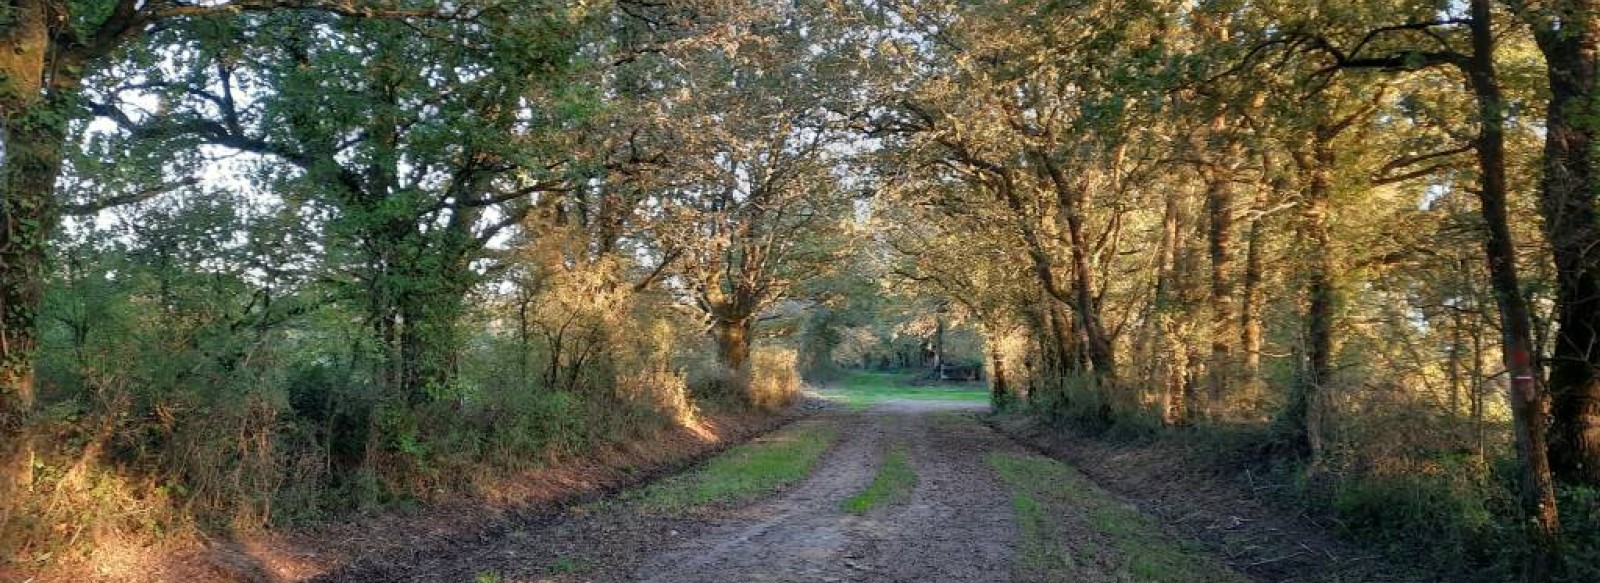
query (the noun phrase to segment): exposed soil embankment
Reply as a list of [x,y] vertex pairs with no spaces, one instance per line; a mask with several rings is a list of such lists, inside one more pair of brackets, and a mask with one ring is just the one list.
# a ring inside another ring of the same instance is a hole
[[1185,444],[1161,440],[1137,443],[1111,443],[1060,428],[1051,428],[1024,416],[1006,415],[985,418],[991,426],[1029,448],[1073,465],[1103,488],[1121,496],[1185,536],[1200,541],[1235,569],[1261,581],[1337,583],[1342,582],[1407,582],[1436,580],[1413,566],[1399,567],[1374,552],[1363,550],[1340,539],[1308,517],[1290,508],[1272,504],[1259,494],[1280,485],[1250,482],[1249,476],[1209,465]]
[[736,444],[775,429],[809,412],[815,405],[803,403],[781,414],[727,413],[708,415],[696,429],[676,427],[624,443],[607,446],[583,458],[567,459],[504,481],[506,487],[480,496],[459,498],[417,509],[399,509],[290,532],[254,533],[236,536],[218,535],[199,544],[141,558],[115,573],[52,573],[32,581],[112,581],[136,583],[221,582],[277,583],[318,580],[330,573],[360,570],[367,564],[406,564],[453,547],[494,538],[542,521],[565,507],[596,499],[679,471]]

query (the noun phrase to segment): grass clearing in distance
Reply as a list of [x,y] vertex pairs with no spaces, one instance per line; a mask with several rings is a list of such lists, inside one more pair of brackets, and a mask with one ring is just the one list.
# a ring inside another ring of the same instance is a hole
[[729,449],[693,471],[666,479],[654,485],[624,496],[625,500],[636,501],[645,511],[669,514],[683,514],[711,507],[735,505],[755,500],[803,479],[808,475],[837,436],[837,429],[827,422],[813,420],[799,422],[772,434]]
[[[1028,454],[993,453],[987,462],[1014,492],[1013,504],[1023,536],[1023,566],[1030,580],[1079,580],[1085,575],[1074,571],[1093,565],[1115,565],[1121,580],[1155,583],[1244,583],[1250,580],[1205,555],[1199,547],[1169,538],[1152,519],[1100,489],[1071,467],[1045,457]],[[1070,552],[1099,558],[1077,564]],[[1074,533],[1069,544],[1068,533]]]
[[903,444],[897,444],[885,454],[882,465],[870,485],[860,493],[844,501],[841,507],[847,512],[854,514],[864,514],[877,507],[892,503],[896,504],[908,501],[917,482],[917,475],[908,462],[906,449]]
[[854,410],[865,409],[879,403],[896,400],[916,400],[970,402],[987,402],[990,397],[989,392],[980,385],[912,385],[908,375],[896,373],[852,372],[838,383],[817,391],[823,398],[842,403]]

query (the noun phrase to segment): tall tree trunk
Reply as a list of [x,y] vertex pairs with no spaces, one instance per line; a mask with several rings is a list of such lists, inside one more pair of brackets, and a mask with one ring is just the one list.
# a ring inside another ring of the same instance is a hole
[[1325,450],[1323,421],[1327,386],[1331,379],[1334,325],[1333,320],[1337,304],[1335,277],[1337,267],[1334,262],[1329,219],[1333,182],[1332,171],[1336,158],[1331,142],[1336,132],[1319,125],[1305,151],[1297,153],[1297,161],[1307,180],[1301,215],[1302,236],[1310,263],[1307,269],[1305,290],[1307,301],[1304,323],[1305,340],[1300,378],[1295,382],[1285,416],[1297,448],[1309,456],[1313,468],[1319,464]]
[[45,266],[47,243],[58,220],[54,186],[62,165],[64,134],[61,129],[26,112],[3,118],[5,151],[3,183],[4,190],[0,205],[0,351],[0,419],[26,417],[33,406],[35,391],[33,375],[38,313],[46,278]]
[[1164,424],[1170,426],[1183,426],[1191,422],[1191,406],[1186,389],[1183,371],[1187,369],[1177,313],[1182,307],[1176,291],[1175,272],[1180,235],[1182,197],[1174,195],[1167,197],[1162,219],[1162,234],[1157,257],[1157,273],[1152,326],[1157,337],[1153,355],[1156,362],[1157,380],[1162,391],[1163,404],[1162,419]]
[[[464,308],[465,296],[476,280],[468,267],[471,255],[457,224],[448,225],[449,230],[422,236],[399,222],[362,233],[366,246],[376,251],[368,258],[367,317],[373,323],[384,353],[381,378],[391,396],[413,407],[432,401],[441,389],[453,383],[459,371],[460,337],[456,328]],[[551,361],[543,376],[547,386],[556,387],[554,371],[563,356],[565,325],[550,336]],[[526,338],[531,317],[523,305],[519,332]],[[518,357],[525,369],[526,358]]]
[[1241,341],[1243,356],[1243,376],[1253,389],[1261,384],[1262,319],[1262,287],[1265,280],[1264,262],[1266,229],[1266,211],[1272,195],[1279,190],[1279,180],[1272,179],[1271,188],[1261,185],[1258,189],[1250,216],[1244,273],[1242,279],[1240,319]]
[[1543,8],[1554,16],[1536,15],[1536,37],[1546,60],[1550,90],[1540,204],[1546,233],[1556,264],[1558,329],[1549,374],[1549,387],[1553,405],[1550,441],[1552,469],[1564,480],[1600,486],[1600,255],[1600,222],[1597,218],[1596,134],[1600,131],[1600,93],[1597,82],[1600,78],[1600,0],[1568,0]]
[[[1209,409],[1216,409],[1226,397],[1235,370],[1234,347],[1237,340],[1233,269],[1232,231],[1234,223],[1232,171],[1233,158],[1222,160],[1230,168],[1214,168],[1207,173],[1206,208],[1208,223],[1207,241],[1211,265],[1209,299],[1211,314],[1211,327],[1209,334],[1211,339],[1208,384]],[[1221,131],[1226,119],[1219,116],[1213,130]],[[1235,146],[1225,150],[1232,158],[1240,155]]]
[[1025,383],[1024,390],[1026,400],[1032,403],[1042,391],[1044,371],[1049,371],[1059,357],[1059,347],[1051,340],[1056,336],[1047,311],[1039,308],[1050,301],[1047,296],[1043,302],[1033,302],[1021,310],[1029,337],[1037,342],[1036,347],[1030,346],[1031,353],[1023,357],[1021,364],[1025,373],[1024,379]]
[[10,523],[18,493],[32,489],[35,443],[29,431],[36,411],[35,359],[38,319],[46,278],[47,244],[58,220],[54,188],[62,167],[66,124],[60,120],[60,105],[51,99],[44,68],[50,49],[52,9],[45,0],[12,0],[7,13],[8,21],[0,26],[0,125],[4,159],[0,161],[0,502],[0,532]]
[[718,361],[723,370],[723,384],[722,389],[727,395],[747,400],[749,396],[750,376],[749,364],[751,320],[747,318],[719,319],[714,320],[712,334],[716,346]]
[[1068,181],[1061,168],[1042,155],[1035,155],[1036,159],[1045,161],[1045,168],[1056,192],[1060,214],[1064,216],[1073,284],[1073,302],[1084,343],[1084,351],[1095,377],[1103,385],[1113,384],[1116,377],[1115,349],[1103,326],[1098,299],[1096,295],[1095,275],[1089,257],[1089,245],[1084,216],[1089,204],[1087,184]]
[[37,317],[42,298],[46,246],[57,219],[54,186],[62,166],[65,130],[45,93],[45,64],[50,50],[52,9],[46,0],[13,0],[7,10],[7,21],[0,28],[0,110],[0,134],[3,138],[4,159],[0,161],[0,256],[0,429],[10,430],[31,416],[35,400],[34,355],[37,344]]
[[1073,318],[1063,304],[1053,301],[1049,302],[1048,317],[1058,358],[1054,373],[1061,376],[1082,373],[1086,367],[1086,359],[1080,334]]
[[1487,440],[1485,420],[1485,391],[1483,381],[1485,377],[1484,364],[1485,355],[1483,334],[1481,325],[1472,327],[1470,334],[1473,356],[1471,364],[1472,370],[1472,382],[1468,384],[1471,391],[1471,415],[1474,429],[1475,451],[1481,463],[1486,459],[1486,444]]
[[517,377],[519,382],[526,382],[531,376],[530,360],[531,356],[531,317],[529,313],[533,299],[531,292],[526,289],[518,288],[517,293],[518,348],[517,353],[518,373]]
[[58,220],[54,186],[62,165],[64,133],[60,125],[41,116],[46,106],[34,105],[32,109],[13,110],[0,106],[6,115],[0,119],[5,158],[0,164],[4,174],[0,176],[0,500],[9,501],[0,505],[0,527],[10,520],[14,493],[32,488],[34,443],[26,428],[33,422],[36,406],[35,354],[37,347],[37,327],[46,279],[47,243]]
[[1038,369],[1042,374],[1038,384],[1042,390],[1030,394],[1030,400],[1047,395],[1057,399],[1052,403],[1041,401],[1057,407],[1049,411],[1052,415],[1061,413],[1070,402],[1066,391],[1070,378],[1085,371],[1084,359],[1079,336],[1073,323],[1073,318],[1068,314],[1064,304],[1047,295],[1044,299],[1046,304],[1042,320],[1049,334],[1041,340],[1047,361]]
[[1458,419],[1461,412],[1461,406],[1463,390],[1463,368],[1462,363],[1465,351],[1465,329],[1463,313],[1460,305],[1452,306],[1450,313],[1450,336],[1446,359],[1447,369],[1446,373],[1449,390],[1448,401],[1449,417],[1453,423]]
[[1493,34],[1489,0],[1471,0],[1473,55],[1467,73],[1479,107],[1480,125],[1475,145],[1480,171],[1479,199],[1485,226],[1485,256],[1501,323],[1504,362],[1511,382],[1509,396],[1519,459],[1522,467],[1522,498],[1524,507],[1534,519],[1542,544],[1529,574],[1532,580],[1547,579],[1559,527],[1546,432],[1549,395],[1540,387],[1533,356],[1535,352],[1530,311],[1522,295],[1515,250],[1508,219],[1504,132],[1504,102],[1495,72]]
[[441,293],[409,298],[405,301],[404,322],[400,337],[401,390],[410,405],[416,406],[433,400],[441,390],[454,382],[459,371],[459,340],[456,328],[461,310],[462,297]]
[[[1009,173],[1002,173],[996,189],[1010,209],[1025,220],[1019,226],[1036,276],[1047,295],[1057,301],[1051,302],[1051,319],[1064,355],[1068,357],[1064,371],[1076,372],[1092,367],[1091,373],[1105,380],[1114,367],[1109,350],[1109,343],[1102,342],[1104,335],[1100,332],[1093,290],[1093,273],[1089,270],[1081,210],[1086,204],[1086,191],[1072,188],[1058,166],[1045,154],[1031,149],[1028,154],[1037,164],[1042,177],[1050,181],[1057,196],[1057,212],[1054,220],[1065,225],[1071,250],[1074,289],[1068,291],[1057,279],[1050,256],[1036,228],[1026,221],[1027,213]],[[1070,304],[1076,314],[1076,326],[1061,314],[1061,303]]]
[[[1206,261],[1209,234],[1201,229],[1196,218],[1185,212],[1179,215],[1180,227],[1175,243],[1174,281],[1176,302],[1180,308],[1177,314],[1179,332],[1174,339],[1171,356],[1174,361],[1174,379],[1188,404],[1186,424],[1192,424],[1200,415],[1210,413],[1211,405],[1217,404],[1210,392],[1210,349],[1200,324],[1208,320],[1209,288]],[[1192,237],[1187,229],[1195,229]]]
[[1010,398],[1001,350],[997,339],[989,340],[990,348],[990,366],[989,375],[991,383],[991,404],[997,408],[1006,406],[1010,402]]

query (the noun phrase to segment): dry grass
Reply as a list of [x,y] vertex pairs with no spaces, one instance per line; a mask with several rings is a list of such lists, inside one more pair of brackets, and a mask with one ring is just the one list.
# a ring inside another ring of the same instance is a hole
[[626,442],[602,447],[580,456],[565,456],[542,467],[493,476],[479,475],[472,491],[453,494],[422,508],[393,508],[347,521],[285,531],[227,531],[201,536],[199,530],[185,529],[186,534],[155,542],[138,529],[119,536],[102,533],[93,551],[75,559],[51,561],[46,569],[15,567],[0,571],[0,581],[31,579],[40,582],[105,582],[302,580],[345,566],[361,556],[399,552],[423,543],[475,537],[499,523],[598,493],[616,490],[675,469],[730,444],[767,430],[783,418],[748,412],[720,412],[700,418],[702,432],[671,425]]
[[761,346],[754,349],[751,355],[751,373],[749,393],[751,403],[760,409],[774,411],[792,404],[799,394],[801,381],[797,366],[797,354],[795,349],[769,346]]

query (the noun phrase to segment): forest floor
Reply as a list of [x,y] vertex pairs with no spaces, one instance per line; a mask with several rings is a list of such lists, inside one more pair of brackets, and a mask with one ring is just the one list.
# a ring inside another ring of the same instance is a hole
[[688,470],[614,495],[522,517],[473,534],[434,538],[425,544],[391,546],[333,568],[232,578],[249,581],[343,583],[389,582],[560,583],[587,581],[712,582],[912,581],[922,582],[1053,581],[1098,582],[1409,581],[1373,558],[1358,555],[1314,525],[1252,501],[1250,493],[1214,476],[1183,470],[1185,461],[1164,453],[1098,445],[1012,419],[990,417],[985,391],[972,385],[913,385],[901,377],[859,374],[813,395],[812,413],[784,427],[726,451]]

